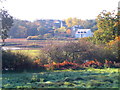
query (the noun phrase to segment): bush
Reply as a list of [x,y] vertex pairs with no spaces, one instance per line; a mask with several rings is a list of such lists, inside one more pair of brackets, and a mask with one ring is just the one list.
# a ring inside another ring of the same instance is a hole
[[87,60],[90,61],[88,60],[93,60],[97,59],[99,62],[104,63],[105,61],[105,59],[113,61],[117,58],[110,52],[112,51],[104,49],[104,46],[101,46],[95,45],[92,43],[86,41],[80,40],[79,41],[75,41],[66,43],[62,43],[59,45],[51,45],[51,48],[50,46],[47,48],[43,50],[43,55],[40,56],[41,61],[42,59],[45,60],[49,60],[46,62],[51,63],[53,62],[60,63],[67,60],[67,61],[72,62],[79,63],[79,64],[83,63]]
[[2,70],[5,71],[22,71],[27,70],[28,71],[35,70],[40,69],[38,70],[42,69],[44,68],[39,68],[41,67],[37,64],[33,63],[33,60],[28,56],[22,53],[16,52],[18,53],[14,53],[10,51],[2,51]]
[[70,69],[74,70],[83,69],[85,69],[79,65],[79,64],[66,61],[65,61],[61,63],[57,63],[53,62],[50,64],[46,64],[43,66],[47,68],[47,70],[59,70]]
[[[88,61],[86,62],[81,64],[69,62],[67,61],[65,61],[61,63],[57,63],[53,62],[49,64],[47,64],[41,65],[48,70],[63,70],[67,69],[78,70],[83,70],[87,68],[120,68],[120,63],[113,62],[111,61],[105,60],[105,63],[101,63],[96,60],[90,60],[92,61]],[[39,61],[40,60],[36,61],[39,62]]]
[[46,35],[45,33],[43,37],[46,38],[52,38],[54,36],[50,33],[47,33]]
[[106,50],[111,51],[111,54],[115,56],[116,58],[113,60],[120,63],[120,54],[119,56],[120,50],[120,36],[119,36],[114,39],[116,40],[110,40],[112,41],[108,42],[106,48],[105,46]]
[[29,36],[28,35],[27,40],[46,40],[41,36]]
[[99,68],[103,67],[104,64],[101,63],[96,60],[95,61],[93,60],[91,61],[89,61],[82,64],[82,67],[88,67]]

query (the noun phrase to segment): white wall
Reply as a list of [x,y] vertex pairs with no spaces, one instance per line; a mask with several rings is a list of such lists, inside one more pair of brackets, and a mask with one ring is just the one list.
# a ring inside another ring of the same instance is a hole
[[[92,33],[90,29],[78,29],[80,30],[76,31],[75,36],[75,38],[79,38],[88,37],[92,37]],[[77,33],[83,31],[84,32],[85,31],[87,33]]]

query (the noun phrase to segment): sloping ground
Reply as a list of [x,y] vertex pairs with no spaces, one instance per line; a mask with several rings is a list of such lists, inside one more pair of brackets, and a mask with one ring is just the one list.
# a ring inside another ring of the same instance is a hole
[[19,73],[13,74],[15,73],[9,74],[3,74],[3,86],[1,87],[6,88],[117,88],[119,87],[118,82],[119,84],[118,80],[119,76],[118,69],[106,68],[108,69],[95,69],[77,70],[61,70],[48,72],[32,73]]

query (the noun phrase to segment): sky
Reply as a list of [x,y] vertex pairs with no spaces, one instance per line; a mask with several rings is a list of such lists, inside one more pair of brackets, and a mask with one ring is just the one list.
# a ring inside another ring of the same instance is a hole
[[75,17],[83,20],[88,19],[95,19],[99,13],[103,11],[104,10],[111,11],[115,10],[117,13],[118,3],[120,0],[7,0],[0,5],[5,7],[4,8],[8,10],[9,14],[13,16],[13,17],[18,19],[25,20],[33,21],[39,19],[62,19],[60,20],[66,19],[70,17]]

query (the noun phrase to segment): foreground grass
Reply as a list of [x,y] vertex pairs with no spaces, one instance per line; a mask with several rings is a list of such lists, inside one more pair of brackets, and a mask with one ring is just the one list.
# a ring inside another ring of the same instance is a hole
[[119,76],[118,69],[109,68],[103,69],[94,69],[90,68],[92,69],[80,70],[57,70],[48,72],[32,73],[21,73],[3,74],[3,88],[118,88],[119,86],[119,81],[118,83]]

